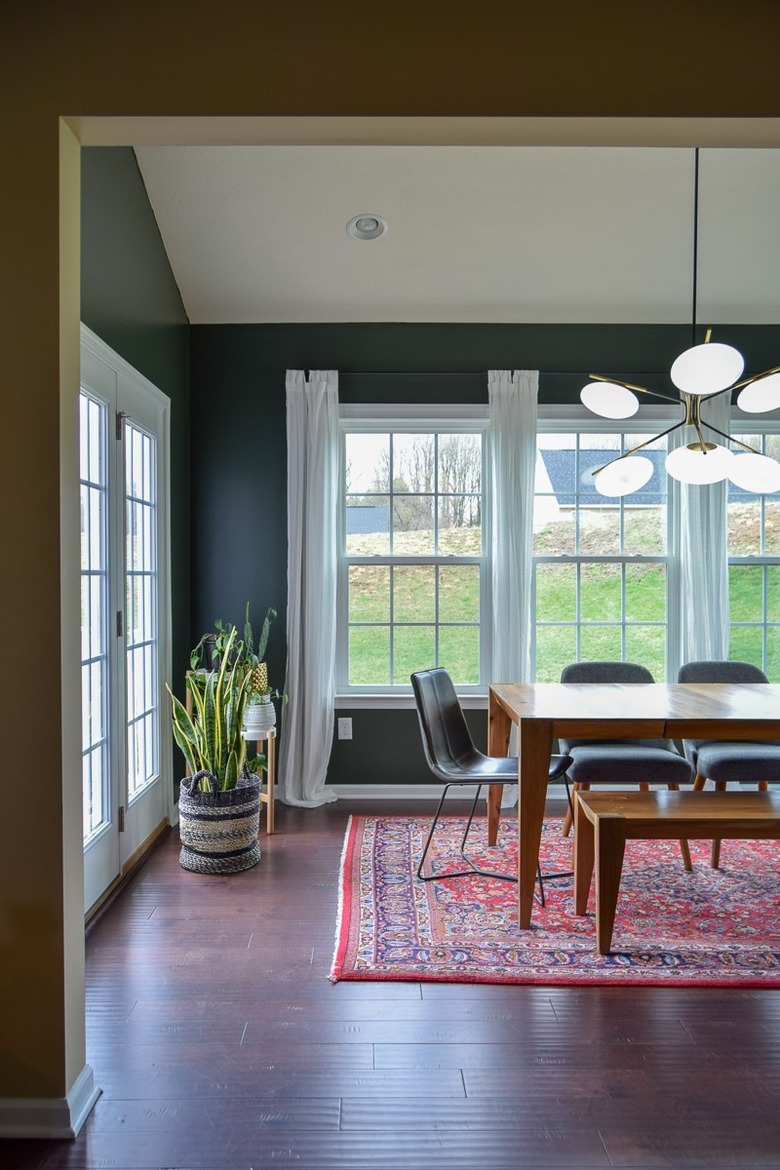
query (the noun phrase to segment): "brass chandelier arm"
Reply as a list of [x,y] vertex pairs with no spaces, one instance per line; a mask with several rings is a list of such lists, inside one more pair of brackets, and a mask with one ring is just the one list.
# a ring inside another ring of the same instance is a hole
[[[594,380],[621,386],[635,392],[660,398],[672,403],[679,405],[680,399],[612,377],[590,373],[588,377]],[[773,371],[767,371],[768,374]]]
[[693,425],[699,440],[698,446],[701,451],[706,453],[707,446],[702,433],[700,420],[698,416],[694,418],[693,417],[691,425]]
[[780,366],[775,366],[751,377],[738,382],[727,389],[734,390],[740,389],[763,378],[780,372]]
[[635,454],[644,448],[647,447],[673,432],[686,424],[684,419],[656,435],[610,460],[602,466],[593,470],[590,475],[595,476],[608,467],[619,461]]
[[702,419],[703,425],[725,439],[730,443],[734,443],[744,448],[752,453],[761,454],[757,449],[733,436],[727,434],[708,422]]

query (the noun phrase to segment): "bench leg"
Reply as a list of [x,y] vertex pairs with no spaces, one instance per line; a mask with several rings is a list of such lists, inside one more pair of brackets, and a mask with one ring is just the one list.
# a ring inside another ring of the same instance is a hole
[[[688,841],[681,838],[679,842],[685,870],[691,873],[692,869],[692,863]],[[675,783],[669,783],[667,788],[671,791],[679,791],[679,785]]]
[[[711,867],[715,869],[719,868],[720,861],[721,839],[713,839],[711,850]],[[722,792],[726,790],[726,783],[721,781],[716,783],[716,791]]]
[[583,809],[575,794],[575,832],[573,854],[573,861],[575,880],[574,890],[575,904],[575,914],[581,916],[586,914],[589,895],[593,877],[595,850],[593,824]]
[[[562,830],[562,836],[568,837],[572,827],[573,822],[572,805],[567,809]],[[581,784],[577,783],[572,783],[572,795],[581,789],[584,791],[590,789],[590,783]]]
[[595,836],[596,902],[596,940],[598,952],[604,956],[610,953],[625,847],[626,835],[625,820],[619,816],[599,816]]

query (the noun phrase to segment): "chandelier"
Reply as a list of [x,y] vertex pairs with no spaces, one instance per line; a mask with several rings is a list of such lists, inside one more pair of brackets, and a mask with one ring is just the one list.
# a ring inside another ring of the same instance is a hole
[[651,478],[655,469],[652,461],[638,452],[683,427],[686,442],[667,453],[665,465],[668,475],[686,484],[711,484],[727,479],[747,492],[761,494],[780,490],[780,463],[717,428],[703,416],[702,406],[718,396],[740,390],[737,403],[745,413],[763,413],[780,407],[780,365],[740,381],[745,366],[741,353],[730,345],[710,341],[712,331],[708,329],[703,343],[696,345],[699,149],[695,150],[694,179],[693,282],[692,346],[676,357],[669,375],[680,396],[675,398],[634,384],[591,373],[589,382],[579,393],[584,406],[601,417],[619,419],[632,417],[639,409],[638,394],[650,395],[675,404],[683,412],[679,422],[594,470],[594,486],[600,494],[614,498],[640,490]]

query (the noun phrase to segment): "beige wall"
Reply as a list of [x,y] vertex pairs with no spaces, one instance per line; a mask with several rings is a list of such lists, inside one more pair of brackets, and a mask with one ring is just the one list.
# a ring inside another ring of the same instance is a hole
[[[469,6],[451,0],[397,1],[391,10],[342,0],[241,4],[196,0],[118,5],[17,0],[3,18],[4,61],[0,73],[0,121],[4,179],[0,187],[0,327],[2,338],[2,530],[5,553],[0,592],[7,651],[2,709],[4,800],[0,832],[0,1098],[62,1096],[84,1063],[80,865],[76,605],[74,430],[77,387],[73,354],[78,341],[77,149],[67,132],[63,135],[63,198],[60,218],[59,117],[70,116],[77,128],[105,116],[290,115],[777,118],[780,113],[775,54],[780,23],[775,0],[740,5],[662,0],[649,5],[560,3],[521,6],[505,0]],[[61,587],[60,482],[65,484],[62,515],[67,550]],[[60,681],[61,611],[65,616],[64,689]]]

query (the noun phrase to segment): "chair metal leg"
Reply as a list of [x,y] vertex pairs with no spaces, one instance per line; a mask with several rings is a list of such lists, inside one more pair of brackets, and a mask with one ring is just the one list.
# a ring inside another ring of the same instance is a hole
[[[417,878],[423,881],[442,880],[475,874],[517,883],[517,875],[488,870],[478,866],[466,852],[466,844],[476,811],[483,784],[477,787],[460,845],[461,855],[470,868],[465,870],[455,871],[439,874],[423,874],[423,868],[443,807],[449,788],[456,785],[446,784],[443,789],[421,856],[417,871]],[[543,908],[545,903],[544,881],[572,877],[574,871],[570,871],[542,874],[541,865],[537,865],[537,877],[539,892],[534,896]],[[570,813],[572,809],[572,799],[568,779],[564,776],[564,782]]]
[[[541,907],[545,905],[545,881],[553,881],[557,878],[573,878],[574,874],[574,869],[567,869],[563,872],[558,874],[545,874],[541,873],[541,866],[537,866],[537,880],[539,884],[539,893],[533,895]],[[566,798],[568,805],[568,810],[567,817],[574,818],[574,807],[572,804],[572,793],[568,781],[568,777],[564,775],[564,784],[566,788]]]
[[[417,878],[424,881],[437,880],[454,877],[467,876],[474,872],[473,867],[465,870],[436,875],[432,874],[427,875],[423,874],[423,867],[444,803],[447,793],[451,785],[445,784],[421,856],[417,871]],[[481,788],[479,785],[473,804],[464,837],[464,842],[473,817]]]

